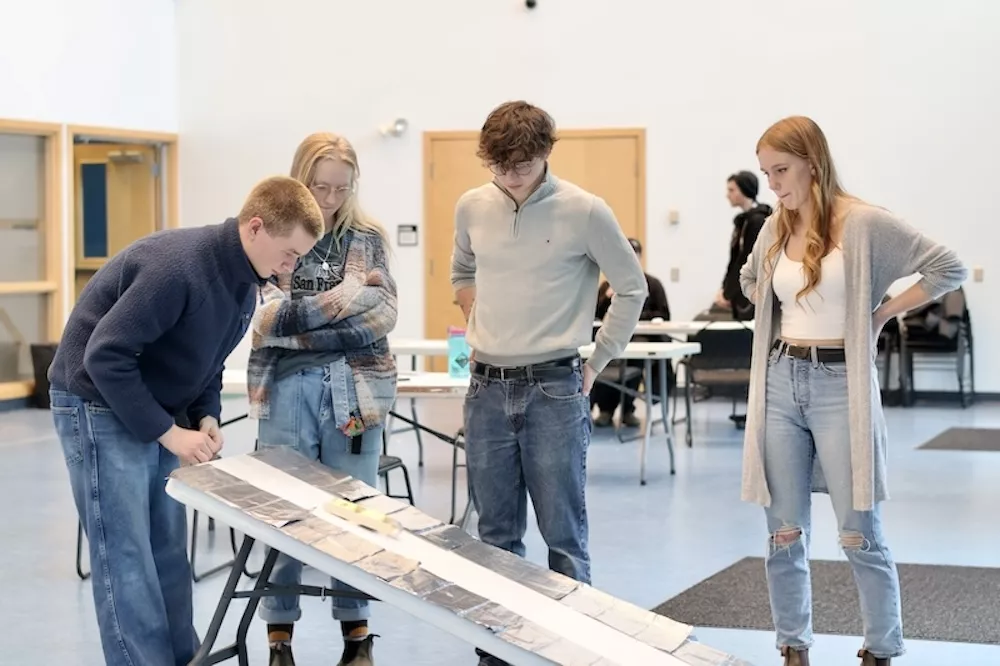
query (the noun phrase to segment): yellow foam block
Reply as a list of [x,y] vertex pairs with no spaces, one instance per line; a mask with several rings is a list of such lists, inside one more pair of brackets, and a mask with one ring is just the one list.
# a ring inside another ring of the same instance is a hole
[[324,509],[328,512],[351,522],[383,534],[394,536],[400,532],[402,528],[398,522],[387,515],[362,506],[342,498],[335,498],[324,504]]

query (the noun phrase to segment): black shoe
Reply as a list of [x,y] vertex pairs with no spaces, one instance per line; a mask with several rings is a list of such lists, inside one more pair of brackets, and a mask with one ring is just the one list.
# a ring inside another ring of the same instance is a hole
[[858,657],[862,659],[861,666],[890,666],[890,658],[876,658],[868,651],[864,649],[858,652]]
[[278,642],[271,645],[268,666],[295,666],[295,662],[293,657],[290,643],[284,642]]
[[345,661],[346,651],[338,663],[338,666],[374,666],[374,659],[372,654],[373,648],[373,641],[377,634],[369,634],[366,638],[357,645],[357,649],[353,656],[349,661]]

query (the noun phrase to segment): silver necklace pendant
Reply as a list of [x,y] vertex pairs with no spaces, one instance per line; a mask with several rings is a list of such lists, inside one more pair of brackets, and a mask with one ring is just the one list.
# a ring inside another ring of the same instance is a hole
[[317,277],[327,278],[330,276],[331,270],[329,265],[327,261],[323,261],[321,265],[317,270]]

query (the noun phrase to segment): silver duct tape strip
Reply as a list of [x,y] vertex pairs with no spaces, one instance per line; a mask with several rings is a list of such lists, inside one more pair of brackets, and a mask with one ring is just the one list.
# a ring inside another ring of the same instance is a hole
[[494,633],[501,633],[509,626],[517,622],[521,619],[519,615],[511,611],[505,607],[491,601],[485,604],[469,610],[465,615],[466,619],[474,622],[488,629]]
[[178,468],[171,475],[190,487],[206,493],[220,487],[246,484],[243,480],[217,468],[213,464],[204,465],[186,466]]
[[655,614],[589,586],[582,586],[562,599],[562,603],[600,622],[662,651],[672,653],[685,643],[691,635],[691,627],[662,616]]
[[356,566],[385,581],[390,582],[414,571],[419,568],[419,562],[384,550],[356,563]]
[[471,540],[453,551],[456,554],[502,576],[519,582],[523,585],[552,599],[557,600],[561,599],[579,587],[580,583],[564,575],[539,566],[509,552],[488,545],[478,540]]
[[[510,626],[499,635],[503,640],[535,653],[541,653],[544,649],[560,642],[559,636],[527,620],[521,619],[520,621]],[[578,666],[573,662],[556,662],[570,666]],[[584,663],[589,666],[593,660]]]
[[447,609],[458,615],[463,615],[476,608],[491,603],[488,599],[454,584],[450,584],[442,588],[436,590],[424,597],[426,601]]
[[334,475],[340,474],[331,468],[313,465],[311,460],[304,456],[293,447],[289,446],[273,446],[263,445],[262,447],[246,455],[294,476],[297,471],[309,468],[319,471],[325,470]]
[[349,476],[348,478],[328,487],[322,488],[325,491],[343,498],[351,502],[355,502],[379,496],[381,493],[376,489],[359,480]]
[[336,536],[345,531],[327,521],[315,516],[311,515],[302,520],[283,526],[282,531],[286,534],[294,538],[303,543],[311,546],[324,538]]
[[215,488],[207,492],[211,495],[243,511],[279,500],[280,498],[238,479],[236,483]]
[[425,531],[420,535],[425,539],[430,541],[443,550],[450,551],[457,549],[469,543],[476,541],[470,534],[453,525],[448,524]]
[[392,586],[407,592],[423,599],[434,592],[452,584],[450,582],[435,575],[423,569],[417,569],[390,582]]
[[344,532],[333,536],[328,536],[314,543],[312,547],[339,560],[349,564],[354,564],[381,551],[381,547],[361,537],[349,532]]
[[418,534],[439,527],[443,524],[441,520],[432,517],[420,511],[415,507],[407,505],[407,507],[399,511],[392,514],[392,518],[400,523],[402,528],[408,531]]
[[279,498],[274,501],[246,509],[248,514],[275,527],[283,527],[293,522],[302,520],[310,515],[309,511],[283,499]]

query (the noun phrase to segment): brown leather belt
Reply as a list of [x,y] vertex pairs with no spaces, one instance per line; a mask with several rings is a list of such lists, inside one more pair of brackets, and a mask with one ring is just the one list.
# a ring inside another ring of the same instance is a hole
[[780,355],[802,360],[813,360],[813,353],[815,349],[815,361],[822,363],[842,363],[846,362],[845,348],[815,347],[792,345],[780,340],[776,340],[772,348],[779,351]]

